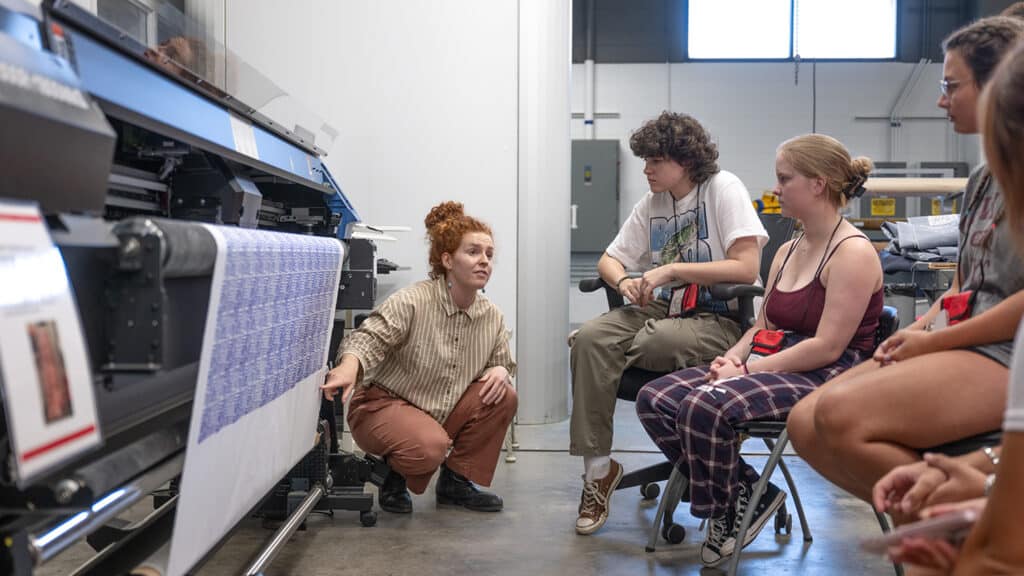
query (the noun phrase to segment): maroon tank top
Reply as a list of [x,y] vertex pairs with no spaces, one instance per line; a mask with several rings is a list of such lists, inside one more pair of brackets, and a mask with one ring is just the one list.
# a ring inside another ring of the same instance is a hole
[[[841,244],[852,238],[868,238],[858,235],[846,237],[838,242],[831,252],[824,255],[812,280],[807,285],[789,292],[773,288],[770,294],[766,296],[765,313],[769,322],[780,329],[794,332],[807,337],[814,337],[821,318],[825,302],[826,288],[820,281],[821,271]],[[863,352],[873,352],[875,345],[875,336],[883,306],[884,288],[881,288],[872,295],[862,320],[848,347]],[[776,284],[781,276],[787,262],[801,236],[789,251],[776,277]]]

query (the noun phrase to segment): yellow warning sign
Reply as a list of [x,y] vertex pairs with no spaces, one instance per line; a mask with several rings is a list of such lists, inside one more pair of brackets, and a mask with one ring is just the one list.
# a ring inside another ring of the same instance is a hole
[[957,201],[955,200],[951,201],[951,206],[947,206],[943,198],[933,198],[931,201],[931,215],[956,214],[957,212]]
[[884,217],[891,216],[895,216],[896,210],[896,199],[892,198],[871,198],[871,217],[879,216]]

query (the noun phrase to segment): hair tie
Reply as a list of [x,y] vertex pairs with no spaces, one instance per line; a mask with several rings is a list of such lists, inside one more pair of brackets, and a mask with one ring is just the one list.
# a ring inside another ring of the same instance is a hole
[[844,191],[844,195],[849,199],[858,198],[862,196],[867,190],[863,186],[867,179],[867,176],[857,176],[848,188]]

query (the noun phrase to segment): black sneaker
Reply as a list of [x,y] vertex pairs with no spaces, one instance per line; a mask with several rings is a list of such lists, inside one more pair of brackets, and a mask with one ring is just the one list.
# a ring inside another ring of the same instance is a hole
[[728,559],[734,552],[736,540],[735,535],[737,524],[734,520],[735,513],[731,510],[727,514],[708,520],[708,533],[700,551],[701,562],[707,567],[716,567]]
[[[767,482],[766,490],[759,501],[752,520],[740,549],[744,548],[752,542],[767,523],[785,502],[787,494],[771,482]],[[750,498],[753,492],[753,486],[741,481],[736,506],[734,535],[738,535],[743,516],[749,504]]]
[[490,492],[482,491],[466,478],[450,470],[446,465],[442,465],[440,474],[435,487],[437,503],[443,505],[454,505],[461,506],[474,511],[495,512],[503,510],[503,502],[501,497]]
[[412,512],[412,503],[411,496],[407,489],[406,482],[403,476],[392,470],[385,479],[379,490],[378,497],[379,504],[382,509],[389,512],[401,514],[408,514]]

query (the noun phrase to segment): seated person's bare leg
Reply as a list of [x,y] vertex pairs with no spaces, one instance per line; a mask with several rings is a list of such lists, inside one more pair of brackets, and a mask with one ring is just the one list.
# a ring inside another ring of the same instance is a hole
[[860,498],[869,501],[873,484],[893,467],[919,460],[921,450],[999,428],[1005,406],[1008,372],[1003,365],[974,352],[955,350],[920,356],[829,385],[816,400],[815,427],[821,441],[834,455],[836,466],[818,470],[831,480],[836,480]]
[[872,360],[868,359],[827,382],[798,402],[791,411],[787,419],[787,429],[792,446],[799,456],[824,476],[840,487],[852,493],[858,487],[852,482],[848,481],[842,470],[840,463],[830,449],[820,439],[815,422],[815,413],[818,402],[822,395],[834,387],[880,369],[880,364]]

